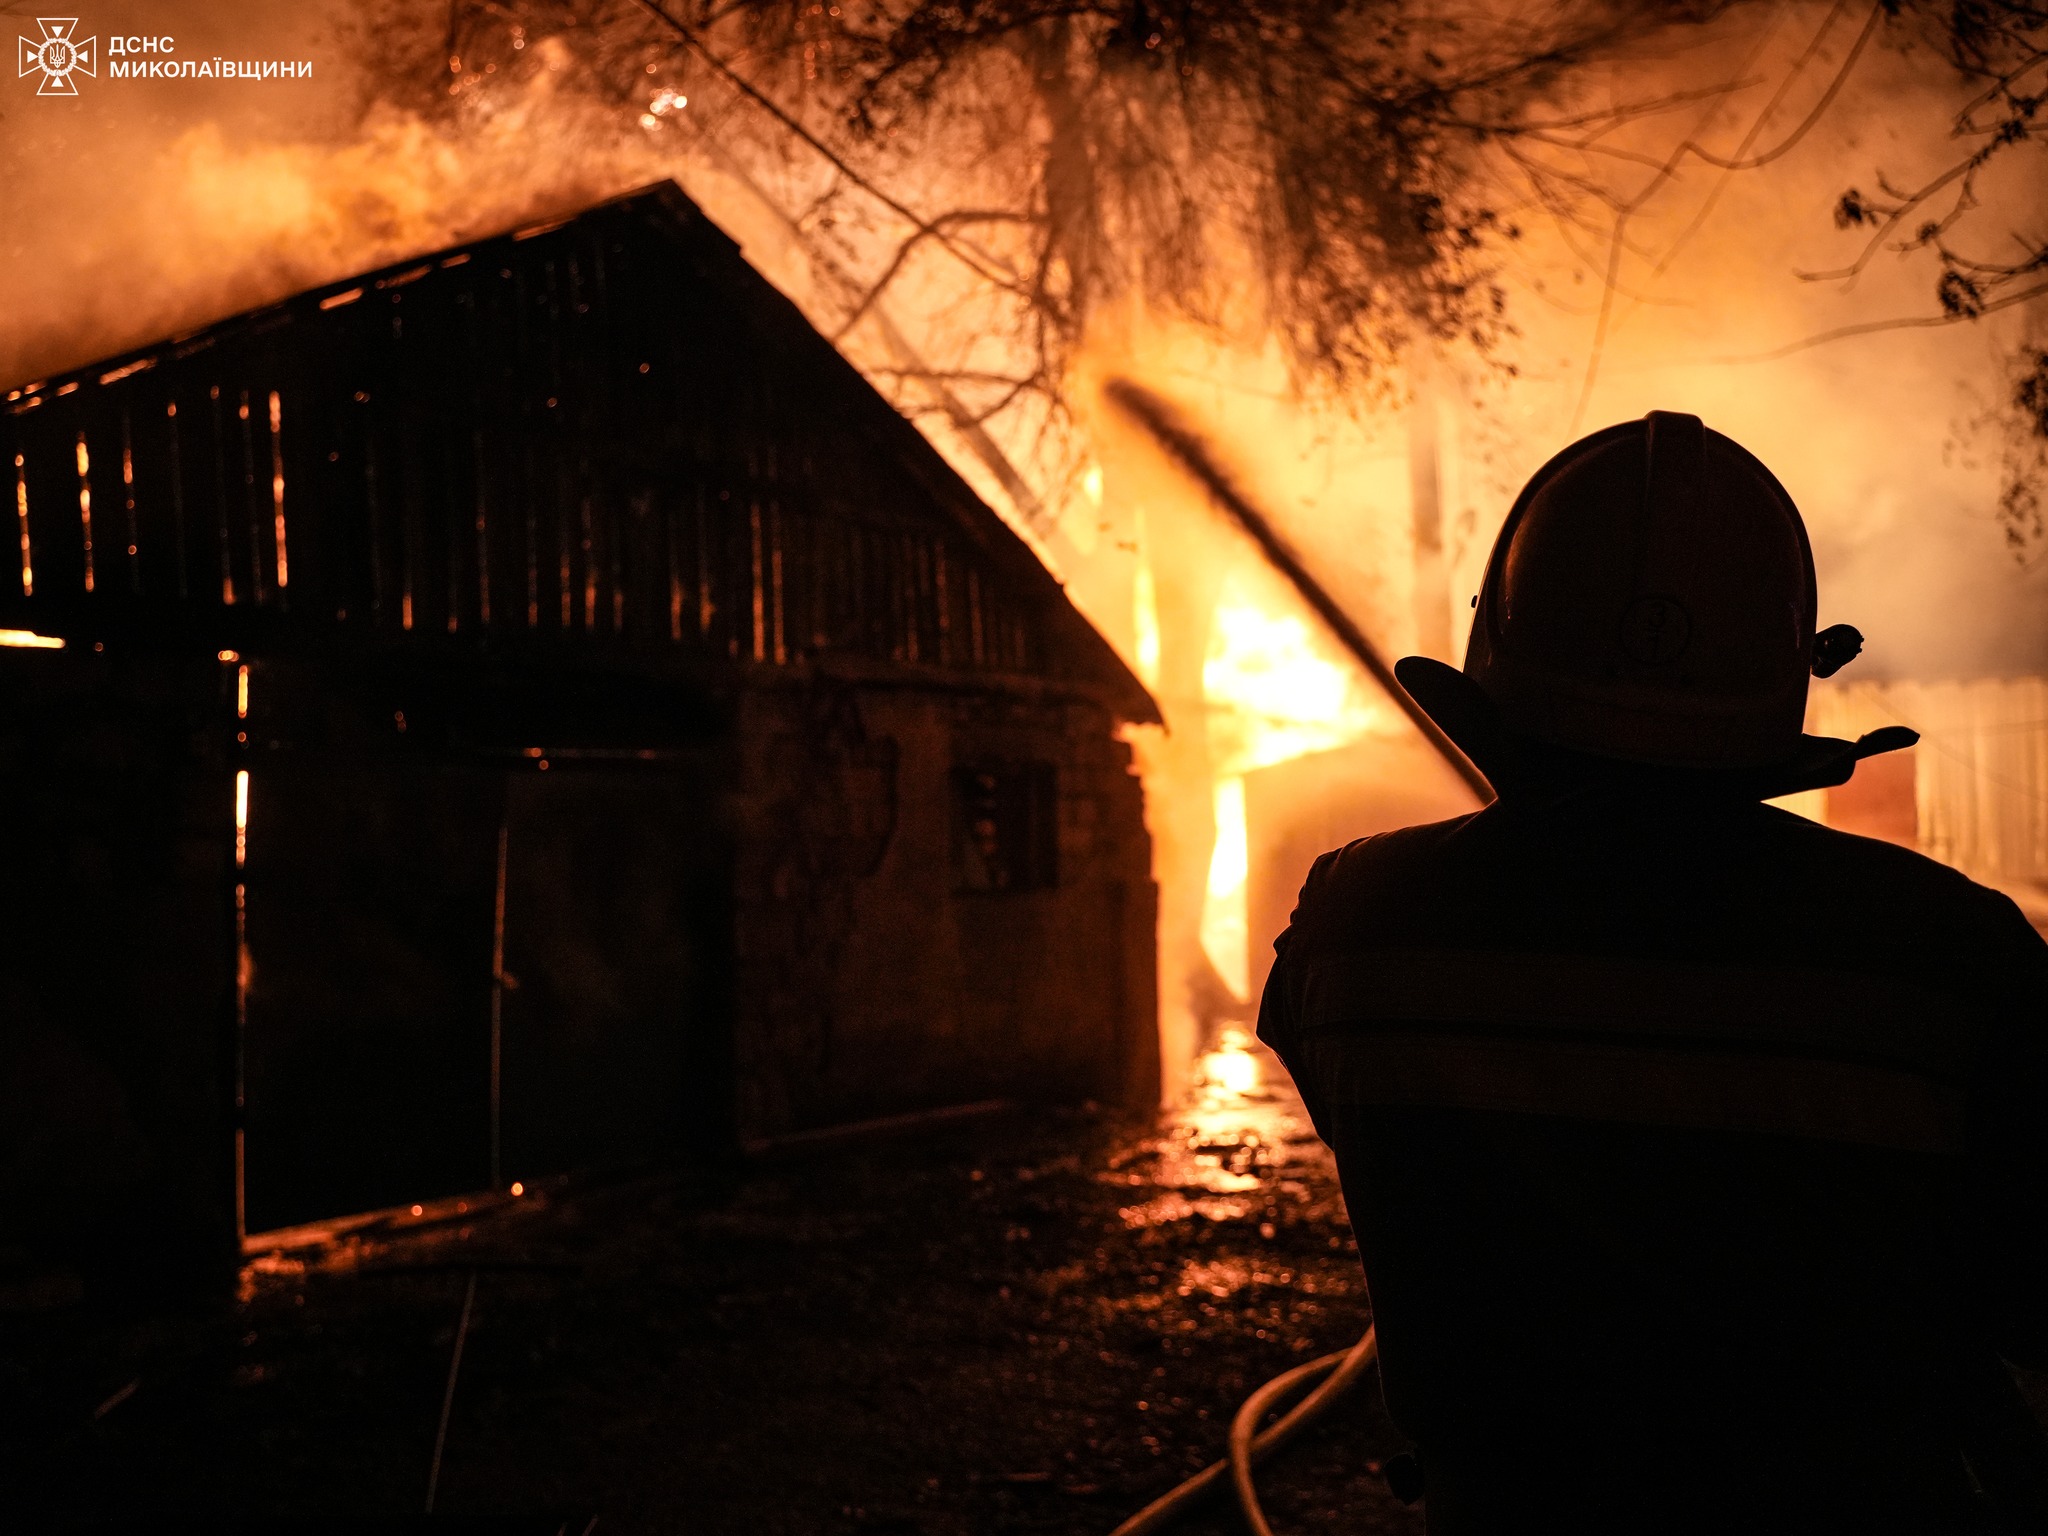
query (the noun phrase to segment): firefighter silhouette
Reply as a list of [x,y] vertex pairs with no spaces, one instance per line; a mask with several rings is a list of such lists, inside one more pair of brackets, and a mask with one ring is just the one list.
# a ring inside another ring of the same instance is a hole
[[2048,1366],[2048,949],[2009,899],[1907,849],[1833,831],[1762,801],[1848,780],[1860,758],[1913,744],[1903,728],[1847,742],[1802,734],[1808,683],[1852,659],[1862,640],[1848,625],[1817,632],[1814,564],[1798,509],[1762,463],[1691,415],[1657,412],[1574,443],[1531,479],[1491,552],[1463,672],[1420,657],[1399,664],[1400,680],[1491,780],[1499,799],[1474,815],[1371,837],[1321,857],[1309,875],[1263,1000],[1259,1033],[1285,1060],[1338,1163],[1374,1307],[1388,1411],[1415,1444],[1430,1533],[1909,1532],[2048,1528],[2042,1438],[2002,1361]]

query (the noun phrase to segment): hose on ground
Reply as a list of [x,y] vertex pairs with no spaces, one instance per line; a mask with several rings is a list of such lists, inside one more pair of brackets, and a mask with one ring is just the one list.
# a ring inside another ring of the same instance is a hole
[[[1369,1326],[1355,1346],[1315,1359],[1273,1378],[1248,1397],[1235,1415],[1230,1430],[1228,1456],[1191,1477],[1119,1525],[1111,1536],[1146,1536],[1164,1529],[1195,1506],[1227,1478],[1233,1483],[1242,1512],[1254,1536],[1273,1536],[1257,1498],[1251,1467],[1281,1447],[1344,1395],[1376,1360],[1376,1330]],[[1259,1421],[1278,1403],[1310,1381],[1321,1382],[1264,1432],[1258,1432]]]

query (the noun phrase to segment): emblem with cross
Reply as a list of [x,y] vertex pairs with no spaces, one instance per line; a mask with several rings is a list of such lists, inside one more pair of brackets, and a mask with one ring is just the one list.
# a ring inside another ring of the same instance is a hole
[[78,95],[74,74],[96,75],[94,38],[79,39],[76,34],[78,18],[36,18],[42,37],[38,40],[22,36],[18,38],[19,77],[40,71],[43,76],[37,95]]

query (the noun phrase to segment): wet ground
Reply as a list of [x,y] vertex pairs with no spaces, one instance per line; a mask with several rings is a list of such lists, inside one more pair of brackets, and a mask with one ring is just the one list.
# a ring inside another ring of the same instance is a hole
[[[1288,1089],[1250,1081],[1271,1059],[1239,1054],[1211,1062],[1218,1082],[1195,1110],[1159,1124],[1120,1123],[1102,1114],[1009,1111],[881,1138],[793,1149],[751,1164],[738,1186],[713,1194],[679,1174],[535,1191],[499,1210],[395,1233],[371,1231],[252,1263],[235,1304],[201,1316],[96,1318],[58,1292],[21,1298],[0,1319],[7,1529],[161,1528],[171,1514],[223,1529],[429,1529],[792,1533],[1100,1533],[1222,1453],[1229,1418],[1246,1393],[1281,1370],[1353,1342],[1370,1318],[1332,1167]],[[1277,1532],[1420,1533],[1421,1519],[1386,1493],[1377,1462],[1400,1449],[1371,1380],[1260,1477]],[[1187,1533],[1241,1530],[1226,1493]]]

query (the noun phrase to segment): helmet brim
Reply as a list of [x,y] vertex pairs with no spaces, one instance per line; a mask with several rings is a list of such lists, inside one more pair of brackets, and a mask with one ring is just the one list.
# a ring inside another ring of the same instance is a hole
[[[1501,794],[1538,775],[1542,763],[1554,763],[1563,750],[1509,728],[1491,698],[1467,674],[1431,658],[1410,655],[1395,664],[1395,675],[1404,689]],[[1854,740],[1802,734],[1792,753],[1762,766],[1682,770],[1690,780],[1745,798],[1767,799],[1847,783],[1862,759],[1915,745],[1919,733],[1900,725],[1870,732]]]

